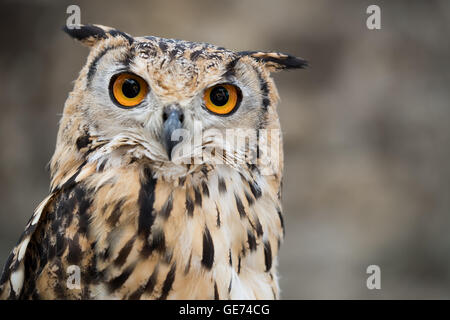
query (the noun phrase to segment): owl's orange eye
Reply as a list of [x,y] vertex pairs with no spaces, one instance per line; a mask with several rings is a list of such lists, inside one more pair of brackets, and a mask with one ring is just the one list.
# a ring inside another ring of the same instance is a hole
[[130,108],[136,106],[143,101],[146,96],[148,92],[148,86],[146,82],[140,77],[130,73],[122,73],[113,77],[111,85],[111,92],[114,99],[119,105],[125,107]]
[[241,93],[238,87],[230,84],[220,84],[211,87],[205,90],[204,96],[204,100],[206,108],[210,111],[216,114],[221,115],[227,115],[233,112],[239,104],[241,96]]

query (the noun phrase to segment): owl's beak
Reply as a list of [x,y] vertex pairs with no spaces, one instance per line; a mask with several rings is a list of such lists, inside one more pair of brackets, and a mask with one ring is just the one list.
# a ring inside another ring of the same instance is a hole
[[162,135],[163,143],[166,149],[167,154],[170,161],[172,158],[172,150],[178,143],[182,141],[182,139],[174,140],[172,136],[173,132],[178,129],[182,128],[183,123],[184,119],[184,115],[182,111],[178,108],[174,107],[166,107],[163,112],[163,130]]

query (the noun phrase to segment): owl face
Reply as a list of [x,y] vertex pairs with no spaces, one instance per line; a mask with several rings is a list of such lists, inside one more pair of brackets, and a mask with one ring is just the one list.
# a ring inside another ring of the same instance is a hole
[[[270,76],[271,71],[305,66],[305,61],[285,54],[256,52],[234,52],[214,45],[153,37],[134,37],[114,29],[96,25],[64,30],[70,35],[91,48],[87,63],[81,72],[74,89],[66,104],[59,139],[73,145],[79,141],[80,137],[88,136],[102,147],[90,155],[112,164],[121,162],[128,158],[149,160],[164,172],[175,167],[191,170],[211,160],[210,154],[222,154],[219,158],[236,167],[244,166],[246,161],[240,164],[237,160],[245,158],[244,153],[256,152],[257,144],[237,147],[229,138],[233,136],[241,136],[243,132],[257,138],[261,129],[279,129],[278,117],[275,109],[278,98],[275,86]],[[69,129],[64,123],[74,125],[73,118],[78,119],[74,138],[64,134],[64,128]]]

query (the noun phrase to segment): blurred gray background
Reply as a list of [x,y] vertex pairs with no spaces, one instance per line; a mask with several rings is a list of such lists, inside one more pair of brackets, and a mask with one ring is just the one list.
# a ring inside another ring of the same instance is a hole
[[[274,74],[282,100],[279,108],[285,143],[284,207],[287,229],[279,264],[283,299],[392,298],[450,298],[450,140],[450,39],[450,1],[230,1],[41,1],[3,1],[0,6],[0,150],[0,265],[4,263],[9,252],[18,239],[34,208],[48,193],[49,178],[46,166],[54,150],[58,122],[66,98],[89,52],[60,31],[67,17],[66,8],[70,3],[81,6],[81,23],[96,23],[113,26],[134,35],[150,35],[208,42],[238,50],[273,50],[290,53],[308,59],[311,66],[306,70]],[[366,7],[377,3],[381,8],[382,30],[371,31],[366,28]],[[381,290],[367,290],[366,285],[366,267],[372,264],[381,266]]]

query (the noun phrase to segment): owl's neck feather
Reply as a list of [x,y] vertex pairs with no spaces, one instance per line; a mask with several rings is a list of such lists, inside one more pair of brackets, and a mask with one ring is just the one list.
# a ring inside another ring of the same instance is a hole
[[[212,298],[218,293],[221,297],[236,298],[261,298],[270,299],[278,296],[276,261],[277,251],[284,234],[279,195],[280,187],[280,175],[262,176],[255,165],[241,170],[224,165],[187,167],[181,175],[172,174],[169,178],[160,173],[162,167],[144,158],[136,159],[121,149],[120,154],[108,153],[102,156],[98,154],[104,144],[90,138],[92,142],[85,146],[66,148],[66,152],[56,152],[52,162],[52,188],[54,192],[75,186],[85,189],[91,205],[88,209],[90,225],[88,234],[95,247],[95,254],[99,257],[97,267],[106,279],[110,279],[131,268],[135,274],[134,283],[126,283],[114,292],[101,284],[96,288],[97,298],[114,298],[136,290],[135,284],[148,278],[148,269],[157,268],[163,273],[168,273],[173,267],[178,271],[174,285],[181,289],[174,292],[171,298]],[[116,260],[130,240],[133,244],[126,258],[119,266]],[[157,298],[159,293],[153,292],[151,297]],[[194,276],[202,273],[203,277]]]

